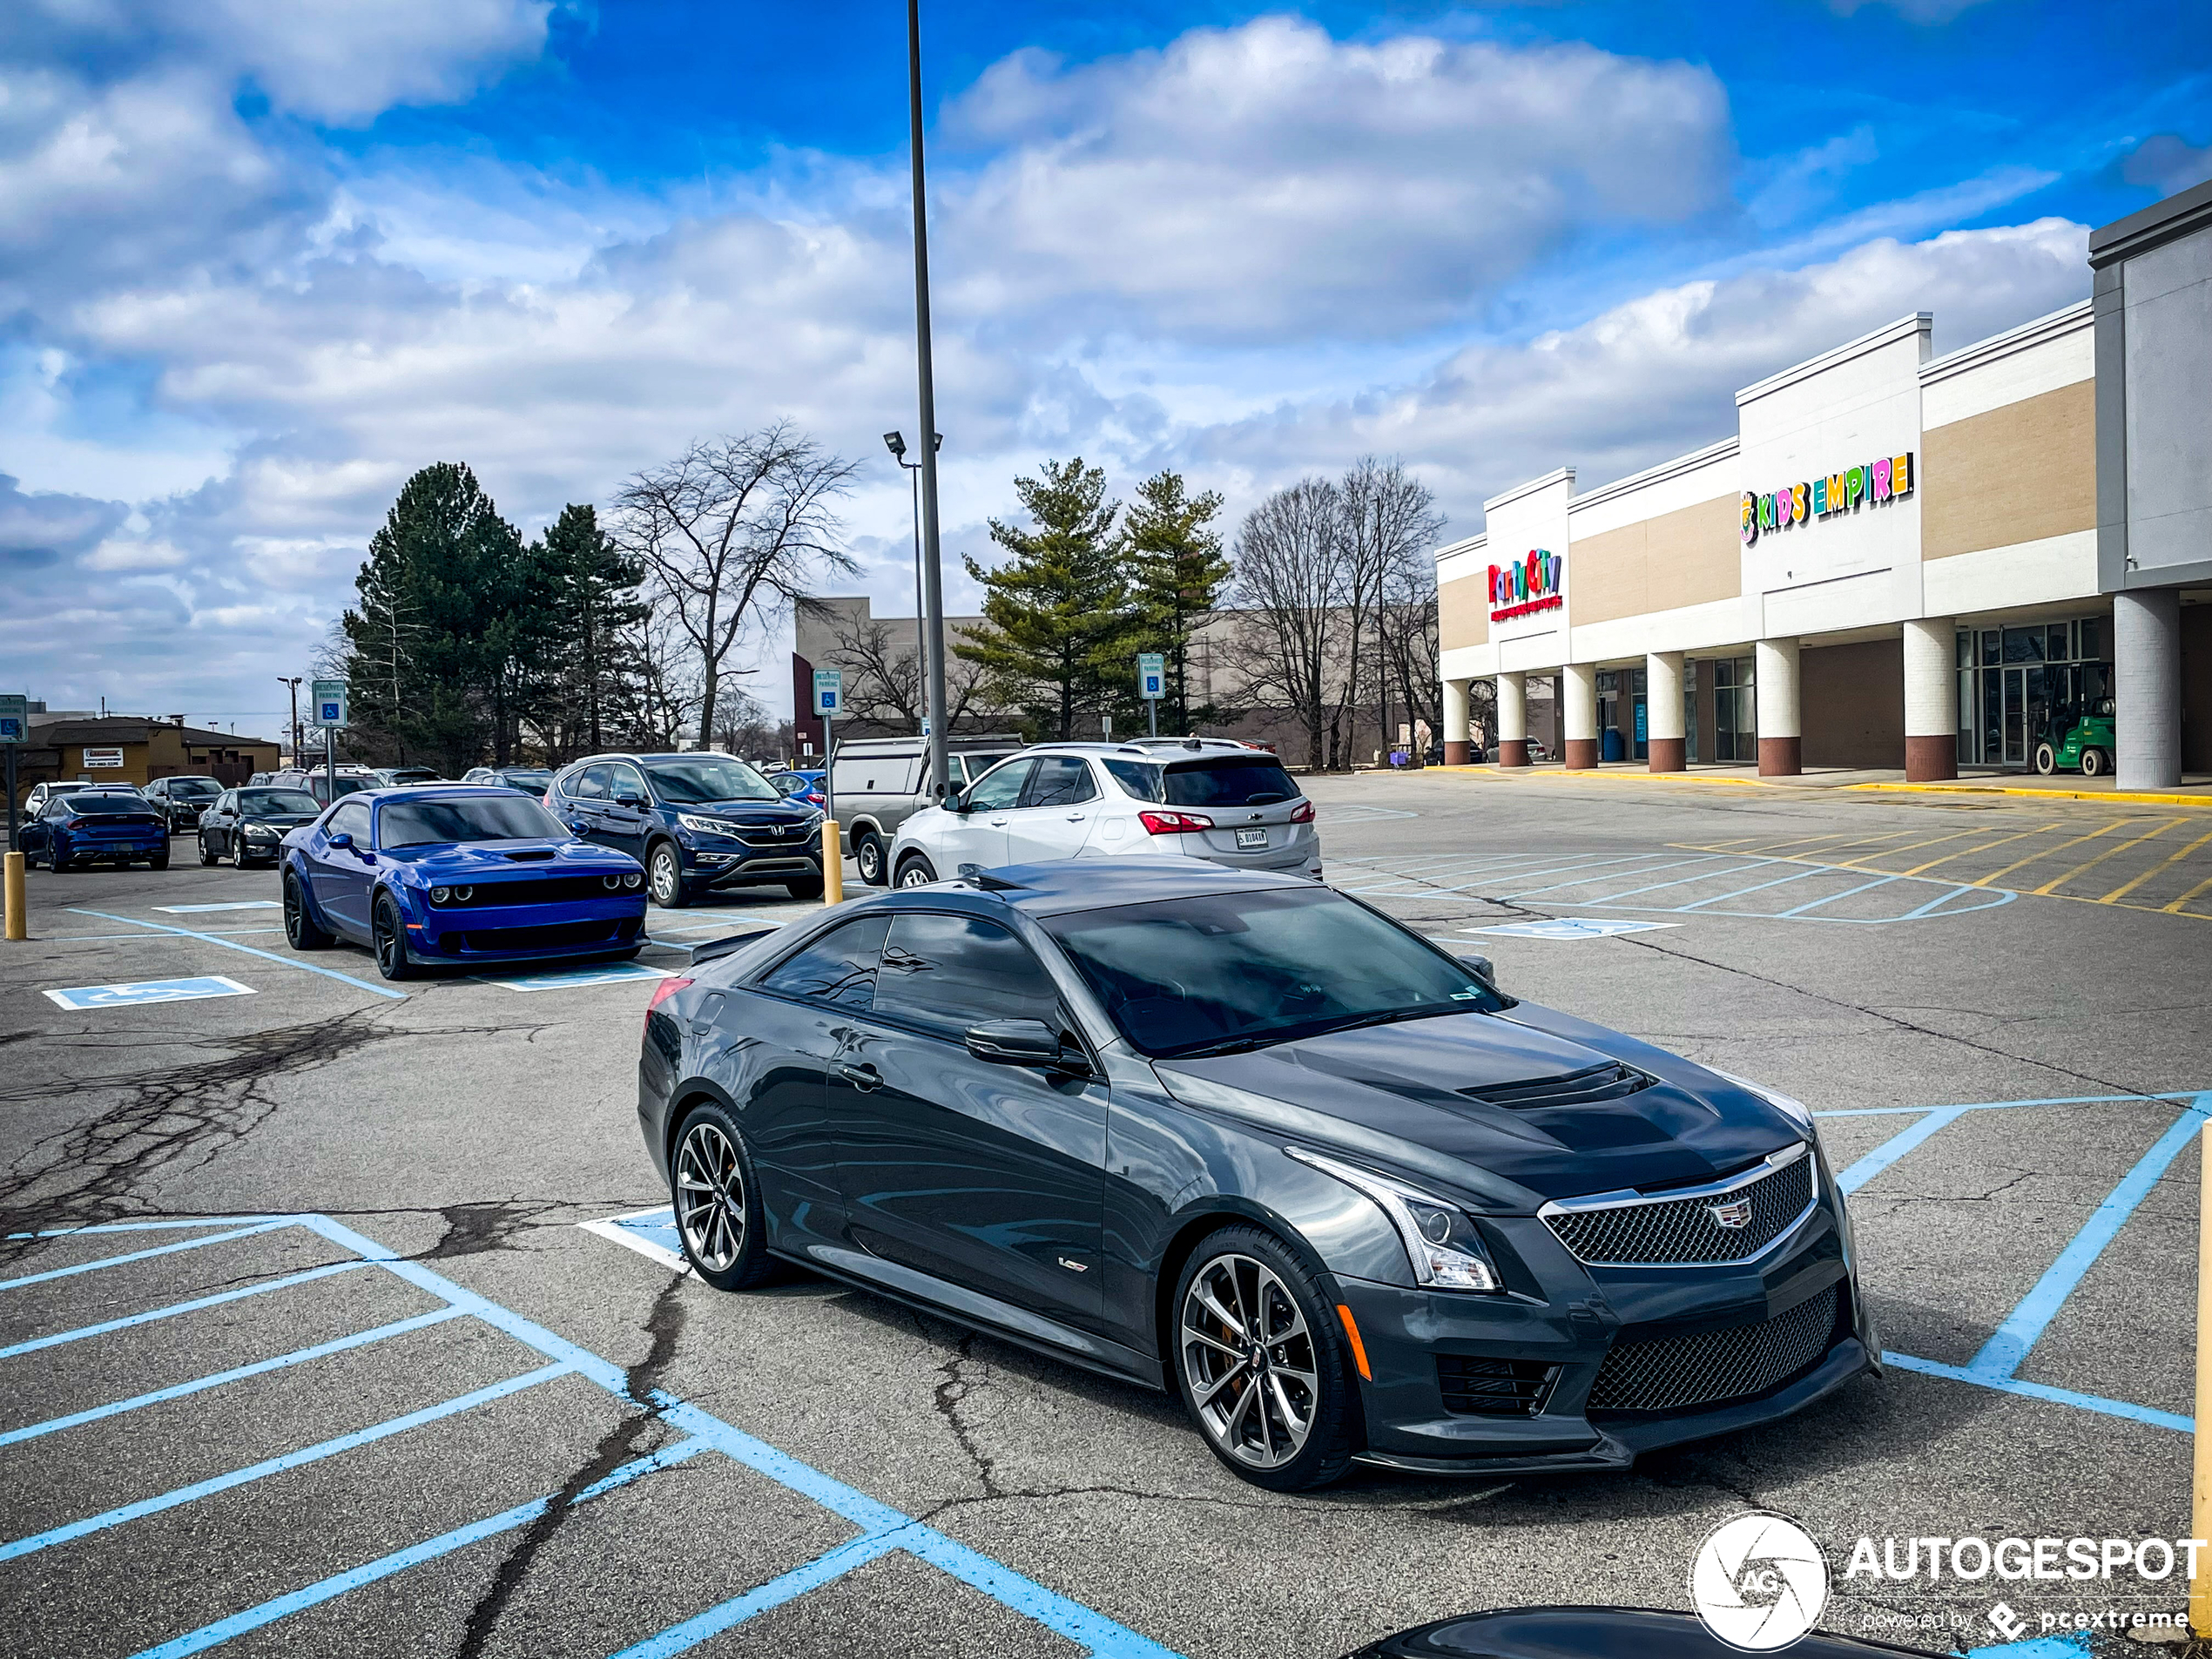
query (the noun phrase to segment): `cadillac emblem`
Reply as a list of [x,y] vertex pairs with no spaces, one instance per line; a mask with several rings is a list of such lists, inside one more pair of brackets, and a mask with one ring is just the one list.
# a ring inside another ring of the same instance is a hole
[[1740,1231],[1749,1224],[1752,1216],[1752,1204],[1748,1198],[1708,1206],[1708,1214],[1717,1227],[1728,1231]]

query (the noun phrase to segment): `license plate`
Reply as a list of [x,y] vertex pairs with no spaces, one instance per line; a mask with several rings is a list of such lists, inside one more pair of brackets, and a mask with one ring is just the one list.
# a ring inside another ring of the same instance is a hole
[[1264,829],[1241,829],[1237,831],[1236,843],[1238,849],[1264,848],[1268,843],[1268,834]]

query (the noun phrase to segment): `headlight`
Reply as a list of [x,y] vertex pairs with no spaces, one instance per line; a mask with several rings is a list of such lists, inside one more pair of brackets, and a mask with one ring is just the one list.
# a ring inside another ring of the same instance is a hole
[[451,888],[444,887],[434,887],[430,891],[429,897],[433,904],[443,904],[448,902],[451,897]]
[[623,885],[625,889],[635,890],[640,887],[643,883],[642,873],[628,873],[623,878]]
[[1734,1074],[1708,1067],[1714,1074],[1757,1096],[1791,1119],[1811,1138],[1817,1139],[1817,1129],[1810,1109],[1802,1103],[1773,1089]]
[[266,826],[255,824],[245,826],[243,833],[247,839],[259,840],[275,840],[277,833],[274,829]]
[[465,886],[451,887],[434,887],[428,891],[432,904],[445,904],[454,902],[466,902],[472,895],[474,888]]
[[681,826],[695,833],[726,836],[734,833],[733,826],[724,820],[705,816],[685,813],[678,813],[678,821]]
[[1395,1180],[1298,1147],[1288,1147],[1287,1154],[1362,1192],[1380,1208],[1399,1234],[1418,1284],[1440,1291],[1495,1292],[1504,1288],[1472,1222],[1457,1205]]
[[619,873],[610,873],[602,877],[602,887],[610,891],[618,891],[624,884],[623,878]]

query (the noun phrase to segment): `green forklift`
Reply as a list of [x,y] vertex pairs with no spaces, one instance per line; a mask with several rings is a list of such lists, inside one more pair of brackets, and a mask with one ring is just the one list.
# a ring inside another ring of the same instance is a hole
[[2033,757],[2034,771],[2042,775],[2076,771],[2089,778],[2105,775],[2113,769],[2114,745],[2114,703],[2112,689],[2112,664],[2100,662],[2050,664],[2043,671],[2051,700]]

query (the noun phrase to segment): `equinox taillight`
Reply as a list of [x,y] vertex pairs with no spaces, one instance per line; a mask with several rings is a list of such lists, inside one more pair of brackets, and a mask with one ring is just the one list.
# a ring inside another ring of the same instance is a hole
[[1312,823],[1315,816],[1313,806],[1310,799],[1301,799],[1291,815],[1289,821],[1294,824]]
[[1207,830],[1214,827],[1213,820],[1205,815],[1193,813],[1145,810],[1139,813],[1140,820],[1148,833],[1157,835]]

